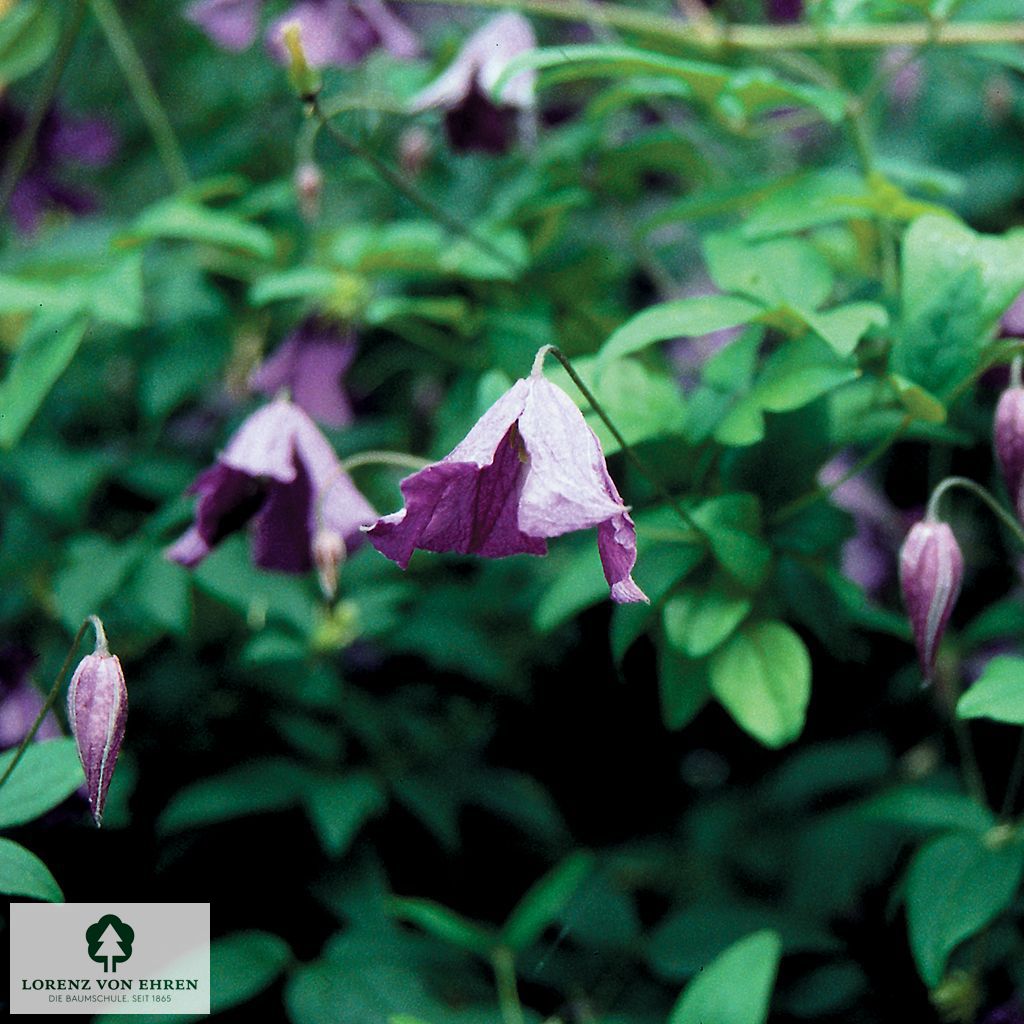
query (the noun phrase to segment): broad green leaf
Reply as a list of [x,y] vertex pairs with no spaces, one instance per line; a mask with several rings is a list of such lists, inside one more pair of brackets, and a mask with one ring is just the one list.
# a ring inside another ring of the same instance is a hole
[[270,986],[292,960],[292,954],[287,943],[278,936],[265,932],[252,930],[234,933],[214,941],[210,947],[211,996],[210,1011],[216,1013],[248,1001]]
[[673,648],[693,659],[708,654],[721,644],[739,625],[749,612],[752,604],[750,598],[733,592],[720,581],[701,589],[684,591],[668,600],[663,608],[663,623],[666,637]]
[[69,561],[57,572],[53,585],[53,598],[62,621],[70,632],[76,631],[82,620],[91,613],[100,611],[106,601],[115,595],[146,550],[144,543],[140,541],[117,543],[99,534],[83,533],[73,538],[65,549]]
[[794,631],[781,622],[768,621],[745,626],[712,655],[710,666],[711,687],[714,694],[741,727],[766,746],[779,747],[795,739],[802,731],[810,690],[811,665],[806,647]]
[[777,931],[765,930],[750,935],[731,946],[711,963],[691,982],[678,1001],[669,1018],[669,1024],[764,1024],[767,1018],[769,1005],[783,945]]
[[882,306],[869,302],[852,302],[827,311],[815,313],[800,310],[800,315],[816,334],[827,342],[838,355],[845,356],[852,354],[861,338],[873,327],[884,328],[888,323],[888,314]]
[[404,318],[413,318],[443,325],[465,334],[472,328],[472,320],[468,303],[460,297],[383,296],[370,301],[363,314],[363,319],[367,324],[382,325]]
[[520,951],[528,947],[538,940],[546,928],[561,914],[588,873],[593,869],[594,857],[586,852],[576,852],[569,856],[536,883],[531,888],[512,911],[501,930],[501,941],[514,951]]
[[584,609],[607,598],[608,588],[596,546],[592,543],[586,543],[561,562],[562,569],[554,575],[554,581],[543,594],[534,612],[533,620],[535,628],[542,633],[548,632],[564,623]]
[[918,785],[909,785],[887,791],[856,805],[853,811],[863,817],[914,830],[929,831],[957,829],[984,834],[998,823],[991,811],[963,793],[931,789]]
[[1016,725],[1024,725],[1024,658],[1008,656],[998,656],[988,662],[979,678],[960,699],[957,705],[957,717],[962,719],[985,718]]
[[0,838],[0,892],[6,895],[26,897],[51,902],[64,902],[64,896],[58,884],[42,860],[22,846],[6,838]]
[[484,927],[435,902],[423,899],[396,897],[388,901],[387,907],[390,913],[400,919],[416,925],[432,935],[457,947],[487,958],[498,944],[499,937],[496,931]]
[[46,0],[20,0],[0,15],[0,81],[6,86],[30,73],[47,60],[55,45],[58,37],[59,23],[56,6]]
[[896,390],[898,399],[906,411],[916,419],[926,423],[941,424],[946,421],[947,413],[945,405],[922,387],[896,374],[890,374],[888,379]]
[[187,632],[191,619],[192,603],[189,573],[181,567],[168,561],[160,550],[153,550],[142,559],[128,581],[128,601],[132,608],[144,619],[174,635],[181,636]]
[[1011,904],[1019,886],[1024,865],[1024,847],[1019,844],[994,849],[989,847],[981,836],[967,833],[955,833],[934,839],[918,851],[910,867],[906,885],[907,916],[911,948],[922,979],[932,989],[942,980],[948,957],[958,944],[981,929]]
[[75,355],[84,337],[86,322],[84,318],[66,319],[44,313],[34,318],[15,353],[0,387],[0,446],[9,448],[17,443],[49,392]]
[[654,343],[679,337],[695,337],[748,323],[757,318],[764,310],[761,306],[745,299],[728,295],[707,295],[672,301],[653,306],[634,316],[612,334],[600,351],[599,360],[603,362],[639,351]]
[[[75,741],[70,737],[30,744],[9,778],[0,789],[0,828],[8,828],[24,824],[35,819],[59,804],[84,783],[84,776],[77,752]],[[16,753],[11,749],[0,756],[0,777],[4,774]]]
[[386,808],[386,797],[379,784],[369,772],[353,772],[342,776],[317,776],[309,780],[304,790],[304,798],[309,816],[326,852],[337,858],[348,849],[362,825]]
[[839,169],[814,170],[802,175],[795,181],[783,183],[763,197],[743,223],[741,230],[744,237],[753,240],[797,232],[824,225],[871,218],[872,214],[866,205],[868,190],[862,176],[851,171]]
[[433,1023],[438,1004],[425,988],[419,963],[403,962],[397,957],[389,961],[372,955],[370,949],[364,957],[352,956],[324,959],[303,965],[289,977],[285,991],[285,1004],[292,1024],[379,1024],[401,1015]]
[[310,298],[321,299],[329,295],[337,285],[338,274],[328,268],[310,266],[295,268],[261,277],[249,290],[249,300],[252,305],[259,307],[273,302],[301,298]]
[[771,550],[760,537],[760,506],[757,497],[751,494],[726,494],[706,501],[691,511],[692,518],[706,534],[713,554],[721,566],[741,584],[750,588],[757,588],[763,581],[771,561]]
[[662,717],[665,727],[670,730],[681,729],[691,721],[710,699],[711,694],[706,662],[686,658],[665,645],[659,653],[658,670],[659,691]]
[[162,239],[173,239],[212,245],[240,251],[262,259],[272,259],[276,249],[273,237],[265,228],[248,222],[235,214],[210,208],[182,197],[172,197],[154,204],[137,217],[121,241],[126,244]]

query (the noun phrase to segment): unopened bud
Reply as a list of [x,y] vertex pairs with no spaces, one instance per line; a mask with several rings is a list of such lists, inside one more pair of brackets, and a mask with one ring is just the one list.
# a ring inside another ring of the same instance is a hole
[[344,561],[347,555],[347,550],[343,537],[337,531],[327,528],[321,528],[315,534],[312,545],[312,553],[321,589],[326,599],[333,600],[337,592],[338,574],[339,567]]
[[96,823],[100,824],[109,787],[124,735],[127,712],[127,695],[124,675],[118,658],[107,651],[105,644],[101,641],[94,652],[81,660],[73,675],[68,692],[68,718],[85,774],[90,808]]
[[933,671],[938,647],[959,593],[963,574],[963,557],[954,535],[948,524],[926,519],[916,524],[907,535],[900,553],[900,578],[905,604],[910,618],[923,676],[929,681]]
[[306,221],[314,221],[319,214],[323,185],[323,175],[318,165],[311,162],[304,162],[297,167],[294,178],[294,185],[301,215]]
[[282,42],[288,55],[288,76],[300,99],[307,101],[314,100],[320,90],[322,83],[319,73],[309,66],[301,41],[301,25],[296,19],[284,23],[280,30]]
[[994,420],[994,446],[1009,496],[1019,519],[1024,523],[1024,495],[1021,490],[1024,483],[1024,387],[1009,387],[1002,395],[998,403]]
[[402,132],[399,141],[399,162],[402,169],[408,177],[415,178],[419,176],[430,155],[432,147],[431,135],[421,126],[415,125]]

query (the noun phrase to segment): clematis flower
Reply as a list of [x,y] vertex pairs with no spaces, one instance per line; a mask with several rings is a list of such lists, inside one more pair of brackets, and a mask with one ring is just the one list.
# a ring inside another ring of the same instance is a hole
[[1012,386],[1004,391],[998,403],[994,419],[994,446],[1009,496],[1019,519],[1024,520],[1024,387]]
[[344,427],[352,422],[353,415],[350,403],[342,387],[342,378],[355,356],[356,342],[351,333],[341,333],[328,319],[309,317],[287,337],[277,350],[258,367],[250,378],[250,388],[271,398],[284,388],[289,389],[293,401],[308,414],[327,426]]
[[492,153],[502,153],[508,148],[519,113],[535,107],[536,72],[527,70],[516,75],[504,85],[500,101],[493,97],[493,87],[513,58],[536,47],[536,39],[531,25],[521,14],[511,12],[495,16],[467,40],[448,69],[411,100],[410,107],[415,112],[438,108],[445,110],[445,127],[451,146],[458,151],[475,150]]
[[[278,62],[287,63],[287,56],[280,37],[282,26],[290,21],[298,22],[304,52],[310,67],[345,66],[360,62],[374,49],[381,46],[397,57],[410,58],[420,53],[416,35],[379,0],[300,0],[271,24],[265,37],[268,48]],[[239,52],[249,47],[257,37],[263,0],[196,0],[186,8],[185,17],[200,27],[219,47]]]
[[1024,337],[1024,292],[1021,292],[1014,301],[1004,313],[1000,322],[1000,334],[1004,337]]
[[900,576],[906,608],[909,614],[922,671],[926,680],[932,676],[939,644],[960,591],[963,573],[963,558],[954,534],[947,523],[926,519],[917,523],[909,532],[900,553]]
[[252,547],[254,563],[261,568],[293,573],[307,572],[315,562],[314,540],[324,531],[336,533],[350,549],[361,540],[360,528],[376,520],[376,513],[341,467],[332,448],[308,415],[287,399],[279,399],[257,410],[243,423],[213,466],[201,473],[189,490],[199,496],[195,524],[165,552],[168,558],[187,567],[195,567],[222,539],[253,522]]
[[[10,199],[11,216],[18,231],[25,235],[33,235],[46,211],[56,208],[78,215],[90,212],[96,205],[94,196],[78,187],[67,184],[60,175],[66,165],[103,166],[111,161],[117,146],[116,138],[109,124],[98,118],[72,118],[54,106],[45,115],[37,133],[32,158],[16,184]],[[0,157],[5,157],[27,126],[27,117],[5,98],[0,100]]]
[[529,379],[521,379],[490,408],[449,455],[404,479],[400,484],[406,507],[377,521],[367,533],[378,551],[405,569],[415,549],[499,557],[522,553],[546,555],[546,538],[597,526],[600,556],[613,601],[622,603],[648,600],[630,576],[636,560],[636,529],[608,471],[599,441],[570,397],[543,377],[537,364]]
[[[12,644],[0,649],[0,749],[6,749],[18,745],[31,728],[44,704],[44,697],[30,680],[30,673],[36,657],[24,647]],[[35,741],[42,741],[59,737],[62,731],[54,715],[51,711],[43,720],[35,736]]]

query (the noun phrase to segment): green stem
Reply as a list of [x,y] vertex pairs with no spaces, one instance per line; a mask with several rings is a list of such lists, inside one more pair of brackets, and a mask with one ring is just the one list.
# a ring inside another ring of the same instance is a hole
[[591,406],[639,472],[651,483],[659,494],[675,511],[686,525],[703,538],[706,534],[692,516],[667,489],[627,442],[592,392],[573,367],[568,358],[557,346],[545,345],[538,350],[532,370],[533,374],[540,374],[544,359],[548,354],[552,355],[563,367],[576,387]]
[[939,504],[945,493],[955,487],[968,491],[984,502],[988,507],[1024,546],[1024,530],[1011,513],[1005,510],[989,491],[969,478],[952,476],[942,481],[935,489],[929,501],[926,512],[927,519],[937,520]]
[[967,722],[957,717],[954,706],[950,711],[952,718],[952,723],[960,760],[968,790],[980,806],[987,807],[987,796]]
[[141,114],[149,129],[167,174],[175,190],[184,190],[191,181],[186,161],[165,111],[155,91],[143,61],[132,40],[113,0],[90,0],[92,11],[119,66]]
[[64,26],[58,41],[55,54],[37,94],[25,128],[15,142],[0,179],[0,213],[6,209],[16,186],[30,160],[39,129],[51,105],[64,70],[72,53],[85,13],[87,0],[77,0]]
[[1005,823],[1011,819],[1013,810],[1021,784],[1024,779],[1024,732],[1022,732],[1017,748],[1008,779],[1007,786],[1000,812],[1000,817]]
[[518,992],[513,951],[501,945],[493,951],[491,958],[495,979],[499,1004],[504,1024],[525,1024],[525,1018]]
[[[819,48],[824,40],[829,46],[839,49],[883,48],[902,45],[915,46],[927,44],[949,46],[1024,43],[1024,21],[1000,22],[949,22],[936,26],[926,22],[832,25],[822,29],[812,24],[802,23],[783,25],[730,25],[713,22],[709,25],[656,14],[615,3],[592,4],[587,0],[442,0],[449,6],[501,9],[513,8],[520,11],[561,20],[598,23],[707,51],[748,51],[752,52]],[[410,0],[410,2],[436,4],[439,0]]]
[[467,239],[479,249],[498,261],[518,275],[522,268],[506,254],[435,202],[417,187],[405,179],[399,171],[379,158],[376,154],[336,126],[329,118],[316,98],[312,97],[308,102],[311,114],[335,141],[366,164],[383,180],[430,216],[454,233]]
[[96,634],[96,653],[106,654],[108,650],[106,637],[101,620],[96,615],[90,615],[81,624],[73,640],[66,657],[44,702],[35,720],[18,747],[13,759],[0,778],[0,787],[3,786],[14,770],[53,706],[59,693],[61,686],[80,643],[87,629],[92,626]]
[[386,465],[409,469],[417,471],[431,464],[430,461],[405,453],[381,450],[370,450],[353,455],[341,461],[340,465],[342,470],[348,474],[353,469],[365,465]]

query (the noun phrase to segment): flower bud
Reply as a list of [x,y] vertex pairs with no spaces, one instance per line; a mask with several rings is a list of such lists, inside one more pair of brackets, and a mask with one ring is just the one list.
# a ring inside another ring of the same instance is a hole
[[1024,523],[1024,496],[1021,491],[1024,480],[1024,387],[1009,387],[1002,395],[997,406],[994,422],[994,445],[1011,502],[1019,519]]
[[421,126],[415,124],[402,132],[399,141],[399,162],[402,169],[408,177],[413,178],[419,177],[430,155],[432,147],[431,135]]
[[315,534],[312,545],[312,554],[322,592],[326,600],[333,600],[337,592],[338,568],[345,559],[347,551],[344,539],[337,531],[327,528],[321,528]]
[[910,619],[923,675],[927,681],[933,672],[938,646],[959,593],[963,574],[963,558],[953,532],[946,523],[926,519],[915,524],[906,537],[900,553],[900,577],[905,603]]
[[320,74],[309,65],[302,42],[301,34],[302,24],[296,20],[290,20],[280,26],[280,39],[288,56],[288,76],[299,98],[306,102],[315,99],[321,88]]
[[95,652],[82,659],[71,680],[68,695],[68,718],[85,774],[90,808],[96,823],[100,825],[107,794],[124,735],[127,710],[127,694],[124,676],[118,657],[110,655],[101,642]]
[[294,185],[301,215],[307,221],[315,221],[319,214],[323,185],[323,175],[318,165],[312,162],[304,162],[297,167],[294,177]]

